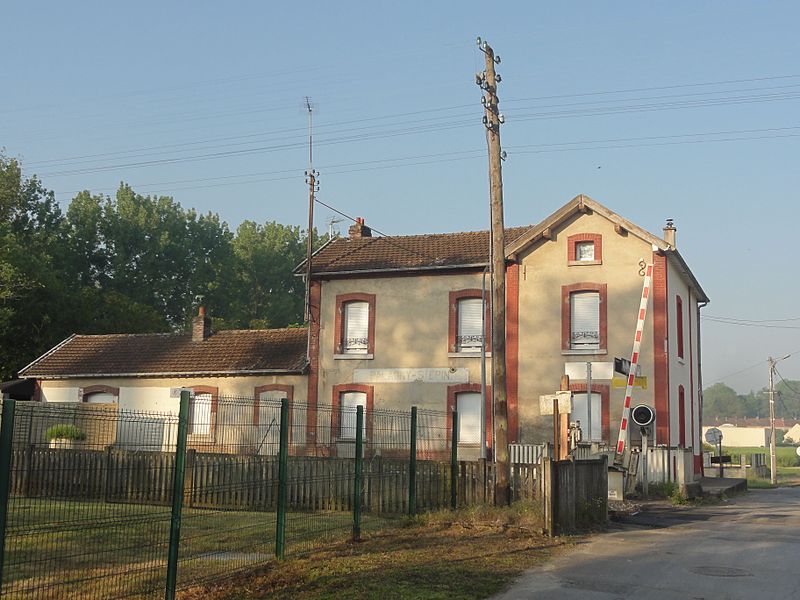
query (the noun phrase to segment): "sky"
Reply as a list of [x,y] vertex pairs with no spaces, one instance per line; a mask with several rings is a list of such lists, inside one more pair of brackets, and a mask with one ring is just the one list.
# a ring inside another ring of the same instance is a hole
[[[799,4],[795,2],[473,2],[142,2],[7,2],[0,28],[5,53],[0,98],[0,149],[21,161],[27,175],[37,174],[65,208],[80,189],[112,195],[122,180],[141,193],[172,196],[184,206],[217,213],[234,229],[245,219],[302,225],[307,222],[307,190],[303,174],[308,165],[306,96],[313,105],[314,168],[320,172],[319,200],[390,235],[487,229],[488,187],[485,134],[475,73],[484,67],[476,36],[489,42],[501,59],[500,107],[505,119],[500,138],[508,156],[503,169],[506,225],[534,224],[581,192],[659,236],[667,218],[675,219],[678,247],[711,299],[702,322],[704,385],[722,381],[743,393],[767,385],[767,359],[797,352],[777,365],[781,376],[800,380],[800,280],[793,250],[797,248],[800,129]],[[349,223],[330,210],[318,205],[315,226],[345,232]]]

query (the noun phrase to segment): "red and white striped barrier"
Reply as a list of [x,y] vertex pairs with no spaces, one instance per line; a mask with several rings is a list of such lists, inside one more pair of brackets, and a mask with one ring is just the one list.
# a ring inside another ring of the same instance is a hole
[[627,383],[620,427],[616,451],[615,462],[619,462],[624,451],[626,443],[632,395],[640,352],[641,342],[650,294],[653,268],[653,264],[647,264],[644,277],[643,288],[639,310]]

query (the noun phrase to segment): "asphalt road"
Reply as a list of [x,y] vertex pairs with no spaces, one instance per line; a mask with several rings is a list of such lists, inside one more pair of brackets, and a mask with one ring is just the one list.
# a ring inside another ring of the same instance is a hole
[[800,487],[771,490],[753,490],[718,505],[675,509],[667,507],[648,510],[621,523],[612,523],[607,533],[595,535],[560,557],[523,575],[508,591],[494,598],[498,600],[526,599],[591,600],[642,599],[663,600],[792,599],[800,597]]

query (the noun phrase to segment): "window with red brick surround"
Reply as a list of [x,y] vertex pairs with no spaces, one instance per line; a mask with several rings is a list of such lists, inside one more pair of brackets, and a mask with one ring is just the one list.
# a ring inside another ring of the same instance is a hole
[[[464,289],[449,292],[449,299],[448,343],[448,352],[451,353],[459,352],[458,333],[458,308],[460,300],[473,298],[476,299],[481,299],[481,289]],[[484,315],[484,345],[487,352],[490,351],[491,329],[491,317],[489,295],[487,290],[484,297],[485,306]]]
[[[610,430],[610,389],[609,385],[595,384],[593,382],[591,393],[601,395],[601,428],[603,440],[607,443],[611,443]],[[570,391],[577,393],[587,393],[587,385],[584,383],[577,383],[575,384],[570,384]]]
[[577,292],[597,292],[599,295],[599,320],[600,338],[598,351],[607,349],[607,284],[603,284],[587,282],[561,286],[562,316],[562,350],[571,350],[571,294]]
[[[447,391],[447,438],[448,446],[452,439],[452,432],[453,414],[456,410],[457,404],[457,394],[465,392],[475,392],[480,393],[481,389],[481,385],[468,383],[448,386]],[[486,424],[485,428],[487,449],[491,448],[493,436],[492,425],[492,386],[486,385],[485,414],[485,418]]]
[[[200,385],[189,387],[193,395],[196,394],[210,394],[211,398],[210,415],[209,432],[205,433],[189,434],[194,437],[203,438],[207,438],[214,435],[216,427],[218,404],[219,395],[218,392],[218,387]],[[191,431],[192,423],[190,419],[189,427]],[[190,402],[194,401],[193,397]]]
[[684,358],[684,336],[683,305],[681,296],[676,296],[676,311],[677,319],[676,317],[677,337],[677,354],[679,358]]
[[254,387],[254,406],[253,425],[260,425],[260,395],[265,392],[276,391],[284,392],[288,401],[289,410],[288,415],[288,422],[290,441],[291,443],[293,404],[293,386],[280,384],[269,384],[265,385]]
[[374,390],[373,386],[361,384],[340,384],[333,386],[331,402],[331,440],[336,441],[340,437],[341,417],[341,394],[348,392],[361,392],[365,394],[366,398],[366,403],[364,415],[366,434],[366,440],[372,440],[372,416],[374,405]]
[[[568,265],[574,265],[602,264],[602,255],[602,235],[593,233],[581,233],[568,236],[567,241]],[[580,242],[592,242],[594,245],[594,260],[578,260],[576,248]]]
[[[367,349],[364,354],[373,355],[375,346],[375,312],[376,298],[374,294],[358,293],[336,295],[335,330],[335,342],[334,354],[341,355],[344,353],[345,345],[345,319],[344,317],[345,305],[350,302],[366,302],[368,305],[368,340]],[[353,353],[353,356],[358,356],[358,353]]]

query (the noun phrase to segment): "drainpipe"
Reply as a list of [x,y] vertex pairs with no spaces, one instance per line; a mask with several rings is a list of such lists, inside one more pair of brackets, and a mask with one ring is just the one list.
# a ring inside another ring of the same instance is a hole
[[481,393],[480,414],[482,434],[481,439],[481,448],[480,457],[485,460],[487,456],[486,431],[486,417],[485,413],[486,407],[486,394],[487,390],[486,381],[486,350],[485,327],[486,301],[486,278],[488,266],[482,272],[481,319],[482,342],[481,345]]
[[[698,431],[702,432],[703,414],[703,395],[701,359],[702,355],[701,336],[701,329],[700,310],[709,304],[708,300],[701,303],[698,301],[697,310],[697,367],[698,405]],[[700,456],[703,457],[702,442],[702,435],[701,433],[699,442],[700,444]],[[704,475],[704,467],[701,467],[701,474]]]

